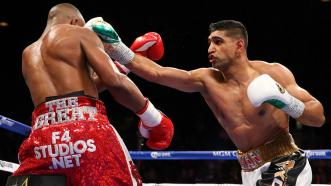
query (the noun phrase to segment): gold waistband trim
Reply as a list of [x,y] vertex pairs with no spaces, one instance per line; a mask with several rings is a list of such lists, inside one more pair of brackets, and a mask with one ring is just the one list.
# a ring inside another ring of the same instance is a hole
[[296,145],[291,135],[292,134],[286,133],[288,134],[283,134],[279,136],[274,140],[270,142],[268,142],[256,148],[250,150],[246,152],[241,152],[239,149],[237,152],[238,159],[242,169],[245,171],[252,171],[258,168],[264,164],[264,163],[269,162],[273,159],[278,157],[285,156],[289,155],[300,150],[299,149]]

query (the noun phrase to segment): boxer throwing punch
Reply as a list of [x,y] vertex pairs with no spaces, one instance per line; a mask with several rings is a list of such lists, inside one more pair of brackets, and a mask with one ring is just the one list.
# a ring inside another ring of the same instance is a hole
[[289,116],[307,126],[320,127],[324,124],[325,118],[322,104],[308,92],[298,85],[291,71],[281,64],[255,60],[249,60],[247,56],[248,34],[243,24],[233,20],[224,20],[210,24],[208,57],[212,67],[208,68],[201,68],[189,71],[168,67],[163,67],[140,55],[136,55],[132,57],[131,53],[144,51],[148,58],[148,51],[160,46],[161,39],[159,35],[155,35],[152,43],[150,35],[144,35],[135,40],[130,50],[122,43],[117,34],[106,22],[103,26],[108,29],[105,33],[95,30],[102,38],[111,37],[114,41],[103,40],[105,46],[109,55],[124,65],[134,73],[146,80],[187,92],[199,92],[204,98],[206,102],[221,125],[238,148],[238,157],[242,170],[242,180],[244,185],[271,185],[275,184],[284,185],[310,185],[312,180],[312,173],[307,157],[296,145],[289,131]]

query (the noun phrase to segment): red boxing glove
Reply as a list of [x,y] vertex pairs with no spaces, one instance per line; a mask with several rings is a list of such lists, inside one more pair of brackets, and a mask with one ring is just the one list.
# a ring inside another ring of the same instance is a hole
[[163,150],[169,147],[171,143],[174,133],[174,129],[172,121],[166,116],[162,113],[161,112],[162,118],[160,124],[154,127],[149,127],[143,124],[141,120],[139,123],[139,130],[143,137],[148,138],[147,143],[146,143],[149,148],[156,150]]
[[135,40],[131,46],[130,49],[134,52],[146,57],[154,61],[160,60],[163,57],[164,53],[164,48],[163,43],[161,37],[158,33],[154,32],[149,32],[144,35],[137,38]]

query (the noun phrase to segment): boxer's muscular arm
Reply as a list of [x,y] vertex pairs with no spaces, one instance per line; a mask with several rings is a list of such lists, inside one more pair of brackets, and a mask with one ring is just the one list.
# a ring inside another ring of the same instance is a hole
[[[104,21],[101,17],[97,17],[88,21],[84,26],[90,29],[97,33],[102,39],[104,43],[107,52],[109,56],[117,61],[123,65],[127,65],[128,68],[138,75],[150,81],[171,87],[182,91],[189,92],[193,92],[202,91],[203,84],[199,76],[199,71],[190,71],[190,72],[173,68],[162,67],[156,64],[152,61],[147,58],[134,54],[121,40],[119,36],[112,26],[108,23]],[[151,38],[153,34],[149,34],[142,38],[148,43]],[[135,64],[129,64],[133,61],[135,61]],[[162,42],[161,40],[154,42]],[[157,50],[153,52],[156,52],[161,50]]]
[[89,64],[100,79],[102,83],[110,92],[114,99],[124,106],[135,112],[139,110],[144,106],[146,101],[144,97],[140,91],[128,78],[128,77],[122,74],[117,71],[115,66],[109,57],[104,51],[103,45],[101,41],[95,33],[85,28],[81,28],[81,46],[84,53],[89,63]]
[[132,72],[145,79],[149,81],[177,89],[181,91],[188,92],[198,92],[202,91],[203,87],[203,83],[201,78],[201,74],[200,70],[187,71],[175,68],[169,67],[163,67],[154,62],[147,58],[136,54],[131,63],[126,65]]
[[[100,78],[99,77],[93,70],[94,69],[90,69],[90,75],[97,88],[99,93],[105,91],[107,89]],[[126,75],[130,72],[129,71],[124,65],[122,65],[115,61],[111,61],[114,62],[115,66],[116,66],[115,71],[118,72],[122,73],[122,74]]]
[[[91,73],[90,71],[90,75],[97,88],[99,93],[103,92],[103,91],[107,90],[107,89],[102,81],[99,77],[93,70],[94,69],[90,69]],[[114,70],[117,72],[121,72],[123,74],[128,75],[124,72],[119,70],[119,68],[116,63],[116,61],[114,61],[115,65],[117,68]]]
[[303,114],[297,119],[300,123],[310,126],[320,127],[324,124],[325,120],[324,112],[322,104],[307,91],[299,86],[298,85],[295,80],[295,78],[291,71],[281,64],[275,63],[272,68],[272,70],[275,73],[271,74],[289,93],[290,94],[300,100],[304,103],[305,107]]
[[108,88],[106,88],[102,81],[97,74],[93,71],[92,73],[91,71],[91,77],[97,88],[99,93],[104,91]]

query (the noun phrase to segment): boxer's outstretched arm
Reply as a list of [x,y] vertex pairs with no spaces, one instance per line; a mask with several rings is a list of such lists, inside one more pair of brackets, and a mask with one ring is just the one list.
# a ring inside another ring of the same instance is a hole
[[96,34],[85,28],[82,28],[82,38],[81,43],[82,49],[91,67],[101,80],[103,85],[107,88],[116,101],[117,101],[124,106],[135,112],[139,111],[145,105],[146,101],[144,97],[138,88],[132,82],[128,77],[118,72],[114,64],[109,57],[104,51],[103,45],[101,41]]
[[[150,81],[174,88],[186,92],[198,92],[202,91],[203,85],[199,71],[200,70],[188,71],[166,67],[162,67],[156,64],[147,58],[134,54],[132,50],[139,53],[142,53],[152,58],[158,59],[162,57],[163,53],[163,46],[161,38],[159,37],[157,33],[148,33],[136,40],[130,50],[122,41],[119,36],[112,26],[100,17],[96,17],[88,21],[85,26],[96,33],[102,40],[106,49],[107,54],[113,59],[119,62],[120,64],[125,65],[136,74]],[[134,60],[136,64],[131,64]],[[146,54],[150,53],[150,55]]]
[[149,81],[163,85],[180,90],[186,92],[198,92],[202,91],[203,87],[203,83],[201,73],[199,69],[198,70],[188,71],[180,69],[169,67],[163,67],[149,59],[145,57],[136,54],[131,63],[127,64],[126,67],[130,69],[134,73],[139,76]]

